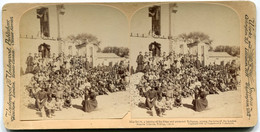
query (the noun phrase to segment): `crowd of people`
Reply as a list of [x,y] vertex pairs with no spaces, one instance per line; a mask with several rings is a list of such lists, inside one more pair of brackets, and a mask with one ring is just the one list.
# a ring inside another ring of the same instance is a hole
[[201,111],[207,108],[208,104],[206,97],[209,94],[218,94],[222,92],[233,90],[237,90],[239,83],[237,78],[239,75],[239,66],[236,66],[235,61],[229,62],[225,64],[215,64],[205,65],[195,56],[188,54],[181,54],[177,55],[173,53],[166,55],[165,51],[161,56],[153,56],[151,52],[145,52],[144,56],[141,51],[136,59],[137,65],[136,72],[143,72],[144,74],[141,79],[137,86],[140,96],[145,97],[146,99],[145,104],[146,108],[154,114],[155,113],[159,116],[163,116],[166,110],[170,110],[174,107],[182,107],[182,98],[192,97],[193,99],[192,103],[194,111]]
[[129,73],[129,68],[128,64],[122,61],[111,66],[102,65],[94,66],[87,60],[85,56],[78,56],[66,55],[63,53],[61,53],[56,56],[55,52],[51,57],[44,57],[40,54],[35,53],[33,57],[31,53],[30,53],[26,61],[27,68],[26,69],[25,74],[33,74],[31,80],[27,86],[26,85],[28,91],[31,98],[35,98],[35,107],[37,111],[45,112],[47,117],[53,117],[54,111],[61,110],[64,108],[72,107],[71,101],[72,99],[81,98],[83,99],[82,103],[83,111],[88,112],[92,112],[97,106],[96,95],[103,95],[112,92],[122,91],[126,90],[128,83],[126,79]]

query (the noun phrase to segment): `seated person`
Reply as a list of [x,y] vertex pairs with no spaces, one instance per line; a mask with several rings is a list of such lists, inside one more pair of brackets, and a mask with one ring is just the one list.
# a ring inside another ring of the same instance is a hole
[[174,106],[177,107],[177,108],[182,106],[182,101],[181,96],[179,96],[175,99],[174,104]]
[[151,112],[150,115],[153,116],[154,116],[154,114],[156,111],[154,105],[155,107],[155,103],[158,97],[158,92],[153,88],[149,90],[148,90],[145,95],[146,99],[145,104],[147,110],[149,110],[146,112]]
[[193,107],[194,110],[200,112],[204,110],[208,107],[208,102],[206,98],[207,95],[205,91],[200,92],[196,92],[195,90],[195,99],[192,101]]
[[70,89],[66,91],[64,95],[64,107],[67,108],[72,107],[71,100],[71,93]]
[[36,109],[37,111],[41,111],[43,107],[45,102],[46,102],[47,98],[47,92],[45,90],[41,89],[40,92],[39,90],[35,96],[35,103]]
[[92,90],[90,90],[90,93],[87,89],[85,92],[85,99],[82,101],[83,109],[84,112],[91,112],[95,110],[97,108],[98,104],[97,100],[96,99],[96,95],[94,91]]
[[118,90],[113,83],[112,81],[109,85],[108,89],[110,92],[114,92],[118,91]]

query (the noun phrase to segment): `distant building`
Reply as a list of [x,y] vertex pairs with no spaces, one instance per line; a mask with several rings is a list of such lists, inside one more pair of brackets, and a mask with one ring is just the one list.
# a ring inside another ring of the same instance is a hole
[[239,57],[235,57],[230,55],[226,52],[208,52],[207,61],[207,65],[215,63],[216,64],[225,64],[229,62],[232,63],[230,62],[235,61],[237,65],[238,63],[239,65],[240,60]]
[[99,47],[94,44],[90,43],[82,43],[84,44],[76,45],[76,49],[77,49],[74,55],[77,55],[86,57],[90,64],[92,64],[92,66],[102,66],[100,65],[112,66],[116,64],[121,62],[122,61],[127,61],[127,59],[123,57],[118,56],[114,53],[101,53],[97,52],[98,48]]
[[188,47],[187,50],[189,51],[185,51],[192,55],[198,58],[198,60],[202,63],[200,64],[206,65],[208,64],[207,59],[209,47],[209,45],[203,42],[195,42],[191,43],[188,43],[187,46]]
[[84,42],[86,43],[83,43],[79,45],[74,46],[76,47],[76,50],[77,48],[76,55],[74,52],[74,56],[75,55],[83,56],[87,58],[87,62],[88,60],[89,62],[92,66],[96,66],[96,62],[95,62],[97,55],[98,46],[94,45],[96,44],[90,43]]
[[128,60],[127,58],[122,57],[118,56],[114,53],[97,53],[96,56],[95,61],[95,65],[97,66],[99,65],[112,66],[116,64],[118,64],[122,61],[124,62]]
[[199,58],[197,59],[204,65],[209,65],[214,63],[217,64],[225,64],[229,62],[231,63],[233,61],[239,62],[239,57],[235,57],[230,55],[226,52],[213,52],[209,51],[210,46],[209,45],[209,44],[202,42],[194,42],[192,43],[188,43],[187,46],[188,47],[186,52],[187,52],[192,55]]

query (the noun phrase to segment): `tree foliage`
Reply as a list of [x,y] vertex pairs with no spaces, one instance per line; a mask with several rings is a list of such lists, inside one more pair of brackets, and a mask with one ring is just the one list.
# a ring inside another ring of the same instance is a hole
[[128,57],[129,55],[129,48],[123,47],[106,47],[101,51],[104,53],[114,53],[119,56],[122,57]]
[[77,45],[85,43],[91,43],[97,46],[99,46],[101,42],[97,37],[91,34],[87,33],[80,33],[82,34],[73,35],[69,35],[67,38],[69,41]]
[[210,44],[214,41],[206,34],[201,32],[190,32],[189,34],[183,33],[178,36],[178,37],[183,39],[184,41],[188,41],[190,40],[194,42],[203,42],[207,44],[212,45]]
[[220,45],[220,46],[215,47],[214,52],[226,52],[230,55],[235,56],[239,56],[240,54],[240,47],[238,46],[224,46]]

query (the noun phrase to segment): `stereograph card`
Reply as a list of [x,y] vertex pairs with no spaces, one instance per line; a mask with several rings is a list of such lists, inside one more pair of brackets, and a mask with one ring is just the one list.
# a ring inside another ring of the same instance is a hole
[[2,9],[3,13],[2,24],[4,55],[4,119],[5,127],[9,129],[66,129],[99,128],[179,128],[208,127],[253,127],[257,121],[256,82],[256,9],[254,3],[247,1],[209,1],[207,2],[172,2],[86,3],[28,3],[6,4]]

